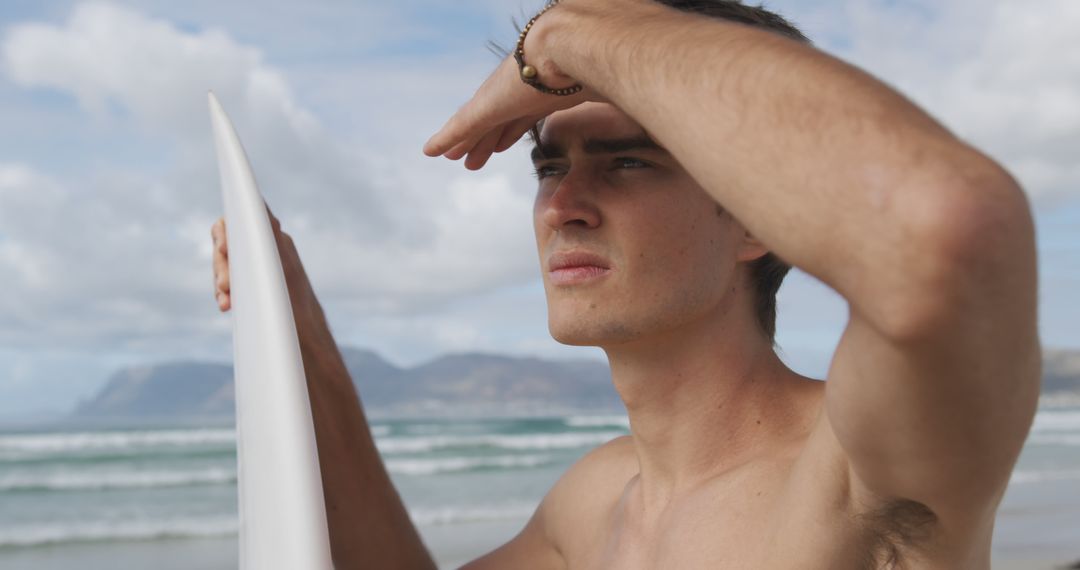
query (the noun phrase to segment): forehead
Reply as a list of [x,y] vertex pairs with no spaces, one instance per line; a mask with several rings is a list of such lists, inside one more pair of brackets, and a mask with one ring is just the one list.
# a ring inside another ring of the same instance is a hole
[[540,133],[540,141],[542,145],[553,145],[568,147],[581,144],[582,141],[593,139],[621,139],[647,136],[645,130],[631,118],[613,105],[606,103],[588,102],[566,110],[557,112],[546,118]]

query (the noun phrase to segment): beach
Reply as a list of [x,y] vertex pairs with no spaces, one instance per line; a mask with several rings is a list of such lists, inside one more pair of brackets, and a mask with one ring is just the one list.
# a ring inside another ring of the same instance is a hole
[[[0,434],[0,568],[7,570],[98,569],[131,568],[224,570],[237,567],[235,434],[230,426],[113,428],[65,426],[11,429]],[[520,530],[540,499],[569,466],[592,447],[628,432],[626,417],[608,413],[525,418],[388,418],[372,422],[379,449],[420,533],[441,568],[455,568],[503,544]],[[993,546],[993,568],[1005,570],[1051,570],[1080,560],[1080,496],[1075,492],[1080,482],[1080,407],[1041,409],[999,511]]]
[[[0,567],[13,570],[69,570],[73,568],[102,569],[129,569],[152,568],[156,570],[231,570],[237,567],[236,538],[224,537],[212,539],[182,539],[105,543],[70,544],[6,552],[0,559],[4,562]],[[441,570],[454,569],[502,544],[516,534],[525,521],[518,523],[508,521],[492,523],[467,523],[453,528],[429,529],[422,533]],[[996,570],[1058,570],[1066,566],[1071,550],[1054,557],[1050,555],[1019,558],[995,556],[991,569]]]
[[[42,546],[34,548],[9,549],[0,553],[0,567],[9,570],[133,569],[152,568],[156,570],[236,570],[238,563],[237,541],[234,536],[213,538],[184,538],[129,541],[72,543]],[[525,523],[524,519],[518,521],[508,521],[464,523],[456,526],[422,527],[423,540],[434,556],[440,569],[454,569],[506,542],[516,534]]]

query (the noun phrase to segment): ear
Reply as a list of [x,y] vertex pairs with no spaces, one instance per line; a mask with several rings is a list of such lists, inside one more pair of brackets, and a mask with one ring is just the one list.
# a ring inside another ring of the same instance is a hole
[[742,229],[741,232],[742,238],[738,247],[736,257],[737,261],[742,262],[752,262],[764,256],[769,253],[769,249],[761,242],[752,235],[748,230]]

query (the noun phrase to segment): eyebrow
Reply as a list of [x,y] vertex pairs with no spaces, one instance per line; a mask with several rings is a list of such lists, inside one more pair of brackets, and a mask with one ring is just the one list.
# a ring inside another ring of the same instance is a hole
[[[632,137],[608,139],[588,139],[584,142],[583,149],[586,154],[613,154],[635,150],[640,151],[642,150],[668,152],[647,135],[637,135]],[[560,158],[564,158],[567,154],[565,145],[543,142],[533,148],[531,156],[533,162]]]

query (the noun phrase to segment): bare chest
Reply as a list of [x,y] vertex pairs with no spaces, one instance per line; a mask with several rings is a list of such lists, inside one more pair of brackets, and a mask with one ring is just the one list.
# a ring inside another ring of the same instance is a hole
[[[635,529],[613,527],[602,548],[598,549],[594,563],[587,566],[595,570],[616,568],[625,570],[638,569],[769,569],[832,570],[842,568],[869,570],[854,554],[863,549],[864,540],[860,533],[842,520],[843,513],[821,513],[821,520],[831,519],[835,522],[827,527],[815,524],[813,519],[801,519],[801,524],[781,519],[779,511],[761,512],[713,505],[717,510],[689,516],[648,532]],[[706,509],[709,504],[699,504],[694,509]]]
[[844,496],[844,480],[830,480],[830,472],[820,472],[807,481],[793,480],[789,470],[774,466],[770,469],[756,470],[708,487],[681,501],[669,505],[662,514],[649,518],[634,512],[635,504],[624,495],[588,543],[581,546],[568,568],[586,570],[661,570],[726,569],[873,570],[908,568],[889,558],[883,550],[893,547],[880,539],[888,530],[872,528],[865,516],[853,514]]

